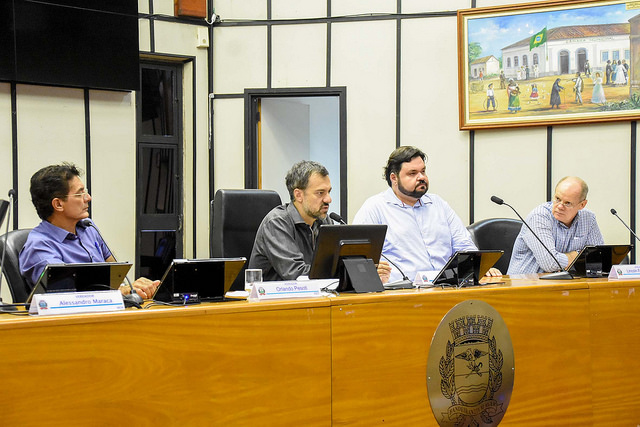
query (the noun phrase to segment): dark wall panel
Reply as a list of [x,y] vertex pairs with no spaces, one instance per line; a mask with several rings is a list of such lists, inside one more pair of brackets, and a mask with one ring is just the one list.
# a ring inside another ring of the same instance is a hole
[[0,80],[15,80],[15,60],[14,37],[13,10],[13,1],[0,1]]
[[[13,75],[1,74],[2,78],[19,82],[89,88],[124,90],[139,90],[139,67],[137,3],[131,0],[99,3],[93,0],[86,1],[74,0],[40,1],[15,0],[13,12],[8,9],[0,20],[6,21],[5,15],[14,16],[15,38],[15,71]],[[0,30],[0,44],[0,52],[5,56],[5,49],[14,46],[10,39],[11,34]],[[8,52],[6,60],[10,63],[12,54]],[[87,8],[101,6],[102,10]]]

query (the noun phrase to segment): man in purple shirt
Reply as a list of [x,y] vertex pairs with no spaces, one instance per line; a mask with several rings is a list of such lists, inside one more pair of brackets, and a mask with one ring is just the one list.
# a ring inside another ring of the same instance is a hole
[[[64,263],[115,262],[115,259],[95,228],[83,226],[80,221],[89,217],[88,210],[91,197],[80,178],[80,170],[72,164],[65,163],[42,168],[31,177],[30,190],[32,201],[42,222],[31,231],[19,257],[21,273],[31,288],[35,285],[48,264]],[[151,298],[159,283],[145,278],[140,278],[133,283],[134,290],[143,298]],[[127,295],[130,291],[129,287],[120,287],[121,292]]]

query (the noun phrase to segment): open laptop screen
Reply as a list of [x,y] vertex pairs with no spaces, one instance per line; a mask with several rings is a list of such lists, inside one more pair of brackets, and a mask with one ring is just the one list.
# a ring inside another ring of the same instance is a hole
[[224,294],[228,292],[238,274],[246,261],[246,257],[235,258],[187,259],[174,259],[167,269],[153,298],[155,301],[185,303],[203,301],[219,301],[224,299]]
[[447,284],[459,287],[478,285],[480,280],[487,272],[499,259],[503,255],[504,251],[500,250],[480,250],[476,251],[459,251],[453,254],[441,270],[433,281],[434,285],[443,285]]
[[633,245],[625,244],[620,245],[603,245],[587,246],[583,248],[567,269],[576,277],[602,277],[608,275],[613,265],[617,265],[622,262],[633,247]]
[[34,287],[27,301],[30,302],[34,294],[51,292],[97,291],[101,290],[118,289],[133,264],[125,262],[97,262],[95,263],[70,263],[50,264],[46,266],[38,281]]

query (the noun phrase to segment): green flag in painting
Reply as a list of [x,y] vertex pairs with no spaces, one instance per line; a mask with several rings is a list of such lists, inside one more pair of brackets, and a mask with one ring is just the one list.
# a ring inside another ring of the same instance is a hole
[[539,32],[531,37],[530,42],[530,50],[541,45],[547,41],[547,28],[545,27]]

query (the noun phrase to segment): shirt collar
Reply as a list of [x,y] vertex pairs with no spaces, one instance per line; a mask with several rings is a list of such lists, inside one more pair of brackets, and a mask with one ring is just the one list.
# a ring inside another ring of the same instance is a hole
[[433,202],[429,194],[425,193],[417,202],[416,205],[412,206],[406,204],[399,199],[394,192],[392,188],[388,188],[383,194],[383,197],[386,202],[400,207],[407,207],[407,208],[411,207],[416,208],[421,207],[428,204],[432,204]]
[[306,223],[303,219],[292,201],[291,203],[288,203],[286,209],[288,213],[292,218],[295,224],[306,224]]
[[47,234],[51,236],[54,240],[58,242],[62,242],[67,239],[73,240],[77,237],[76,235],[56,226],[45,220],[43,220],[41,224]]
[[[296,225],[302,224],[307,225],[306,223],[295,206],[293,202],[287,204],[286,209]],[[313,230],[317,230],[320,225],[328,222],[316,219],[310,228]]]

